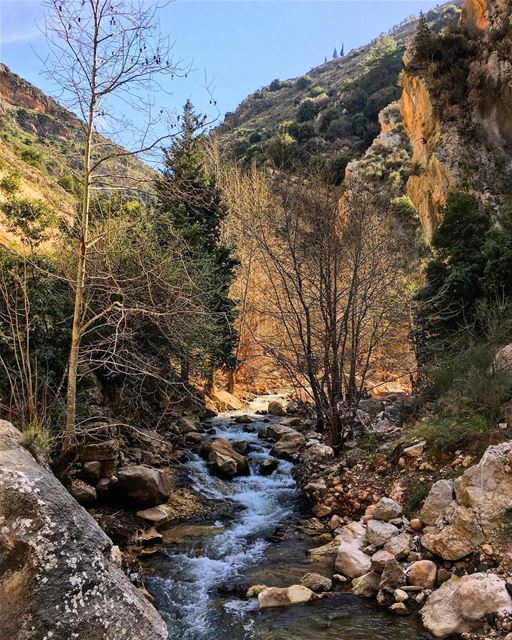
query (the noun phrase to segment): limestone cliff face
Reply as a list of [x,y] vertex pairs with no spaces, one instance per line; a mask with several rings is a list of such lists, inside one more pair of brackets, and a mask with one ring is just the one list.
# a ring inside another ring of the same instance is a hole
[[448,99],[450,114],[445,113],[443,102],[448,85],[455,80],[449,77],[441,90],[439,82],[439,66],[435,60],[421,69],[407,68],[402,81],[403,90],[400,107],[404,126],[412,149],[412,172],[407,184],[407,192],[418,211],[426,236],[431,239],[448,191],[467,184],[489,201],[499,202],[507,191],[512,161],[510,150],[512,143],[512,6],[509,0],[466,0],[462,11],[459,34],[469,46],[468,74],[460,82],[464,82],[465,98],[455,105]]

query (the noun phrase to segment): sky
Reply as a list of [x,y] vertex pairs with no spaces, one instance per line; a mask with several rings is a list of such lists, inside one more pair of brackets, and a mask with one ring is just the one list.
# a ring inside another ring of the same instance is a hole
[[[175,0],[161,12],[161,27],[173,37],[175,57],[192,64],[193,71],[186,79],[173,80],[171,96],[165,95],[167,106],[179,109],[189,97],[199,112],[215,117],[209,104],[210,96],[205,89],[205,77],[211,86],[221,120],[225,112],[234,110],[244,97],[276,78],[285,79],[302,75],[331,56],[334,49],[344,44],[345,52],[367,43],[408,16],[431,9],[440,3],[427,0]],[[0,61],[49,95],[56,95],[56,90],[44,75],[41,59],[45,56],[45,41],[40,31],[44,18],[42,0],[0,0]]]

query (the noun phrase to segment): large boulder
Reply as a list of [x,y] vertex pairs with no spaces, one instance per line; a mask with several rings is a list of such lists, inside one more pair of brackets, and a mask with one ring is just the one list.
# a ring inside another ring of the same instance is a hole
[[116,486],[116,491],[124,498],[140,506],[152,506],[166,502],[171,493],[172,485],[170,477],[167,471],[146,465],[126,465],[118,469],[117,474],[118,482]]
[[298,456],[305,444],[305,437],[297,431],[291,429],[290,432],[284,435],[276,442],[271,451],[274,456],[278,458],[283,458],[289,460],[295,460]]
[[388,522],[374,519],[370,519],[367,524],[367,538],[369,543],[378,547],[384,545],[391,537],[398,535],[399,531],[396,526]]
[[410,535],[406,532],[402,530],[398,535],[391,538],[384,544],[384,550],[400,560],[404,559],[408,556],[412,546],[412,540]]
[[165,640],[168,636],[166,626],[153,607],[128,579],[111,556],[112,543],[89,514],[78,504],[52,474],[39,466],[31,455],[20,445],[21,433],[8,422],[0,421],[0,569],[0,637],[11,640],[41,639],[64,640],[109,640],[117,637],[126,640]]
[[373,518],[377,520],[388,521],[400,517],[402,513],[402,507],[395,501],[387,497],[383,497],[375,504],[372,513]]
[[305,462],[326,462],[334,457],[334,450],[329,446],[318,442],[314,442],[310,445],[307,445],[305,449],[302,454],[302,460]]
[[437,567],[435,563],[430,560],[418,560],[420,561],[413,562],[409,568],[407,574],[409,585],[421,587],[424,589],[433,589],[436,583]]
[[431,594],[421,612],[423,622],[427,629],[436,637],[445,637],[457,634],[468,633],[474,630],[480,630],[482,626],[486,615],[499,613],[512,614],[512,602],[503,579],[493,574],[477,573],[460,577],[454,575],[438,589]]
[[381,576],[378,572],[371,571],[357,578],[352,581],[352,591],[359,596],[370,598],[376,595],[379,590],[379,587]]
[[217,438],[203,445],[200,451],[202,457],[206,459],[212,470],[222,477],[231,478],[237,475],[248,475],[250,472],[248,461],[243,455],[237,452],[227,440],[221,438]]
[[300,584],[306,587],[315,592],[321,593],[329,591],[332,587],[332,580],[320,574],[316,573],[307,573],[302,577]]
[[433,484],[425,501],[420,513],[420,519],[426,524],[431,526],[435,525],[437,520],[446,510],[452,502],[454,497],[453,486],[453,480],[448,480],[442,479]]
[[268,413],[271,415],[280,417],[281,416],[285,416],[286,414],[286,410],[282,402],[275,400],[268,403]]
[[358,578],[371,570],[371,558],[360,549],[355,546],[345,543],[338,548],[335,564],[336,571],[349,578]]
[[258,603],[260,609],[264,609],[281,607],[302,604],[304,604],[319,597],[311,590],[303,585],[293,585],[286,588],[271,587],[263,589],[258,595]]
[[459,560],[473,552],[481,544],[486,540],[480,523],[477,516],[473,510],[462,507],[453,502],[444,514],[442,519],[437,527],[427,527],[423,530],[422,545],[430,551],[444,559],[452,561]]

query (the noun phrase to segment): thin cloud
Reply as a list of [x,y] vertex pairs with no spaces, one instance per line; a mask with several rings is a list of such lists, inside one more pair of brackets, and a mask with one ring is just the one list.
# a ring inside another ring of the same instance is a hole
[[34,40],[41,36],[41,32],[37,29],[33,30],[7,34],[0,34],[0,45],[16,44],[20,43],[27,42]]

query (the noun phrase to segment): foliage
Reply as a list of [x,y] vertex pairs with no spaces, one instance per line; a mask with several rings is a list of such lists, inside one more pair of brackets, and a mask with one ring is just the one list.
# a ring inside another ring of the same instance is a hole
[[323,111],[320,117],[319,122],[318,128],[321,133],[326,133],[331,123],[339,118],[339,113],[337,109],[328,109]]
[[51,452],[52,440],[50,435],[45,426],[36,422],[32,422],[23,429],[21,441],[22,446],[26,448],[38,461],[42,462],[47,460]]
[[55,211],[45,202],[41,200],[31,200],[23,198],[12,197],[8,200],[0,205],[0,209],[7,218],[10,230],[22,235],[23,239],[32,247],[34,247],[49,239],[57,224],[58,220]]
[[297,79],[296,84],[297,89],[301,90],[305,90],[306,89],[312,84],[312,80],[310,76],[306,75]]
[[21,159],[28,164],[34,167],[41,169],[43,166],[43,161],[42,154],[38,151],[34,149],[24,149],[21,153]]
[[73,175],[69,174],[64,174],[59,178],[58,183],[62,188],[68,192],[73,194],[77,193],[78,186],[76,181]]
[[427,19],[423,12],[420,12],[420,16],[418,22],[414,42],[415,58],[420,61],[428,61],[434,53],[434,41],[432,32]]
[[278,79],[274,79],[270,84],[269,87],[269,91],[274,92],[279,90],[286,86],[286,82],[282,80]]
[[407,514],[414,514],[419,510],[429,493],[433,483],[432,481],[419,478],[419,479],[412,478],[408,483],[405,489],[404,494],[406,497],[405,510]]
[[312,98],[315,98],[321,95],[326,93],[325,89],[321,86],[313,86],[308,92],[308,96]]
[[317,106],[315,102],[312,98],[305,98],[300,104],[297,111],[297,120],[300,122],[305,122],[314,119],[317,113]]
[[426,441],[429,447],[434,451],[440,452],[447,451],[453,451],[483,437],[488,433],[491,426],[487,420],[479,414],[473,413],[459,415],[435,416],[428,419],[412,430],[408,432],[408,435]]
[[20,177],[18,173],[9,173],[0,180],[0,189],[8,196],[12,196],[19,190],[20,186]]

